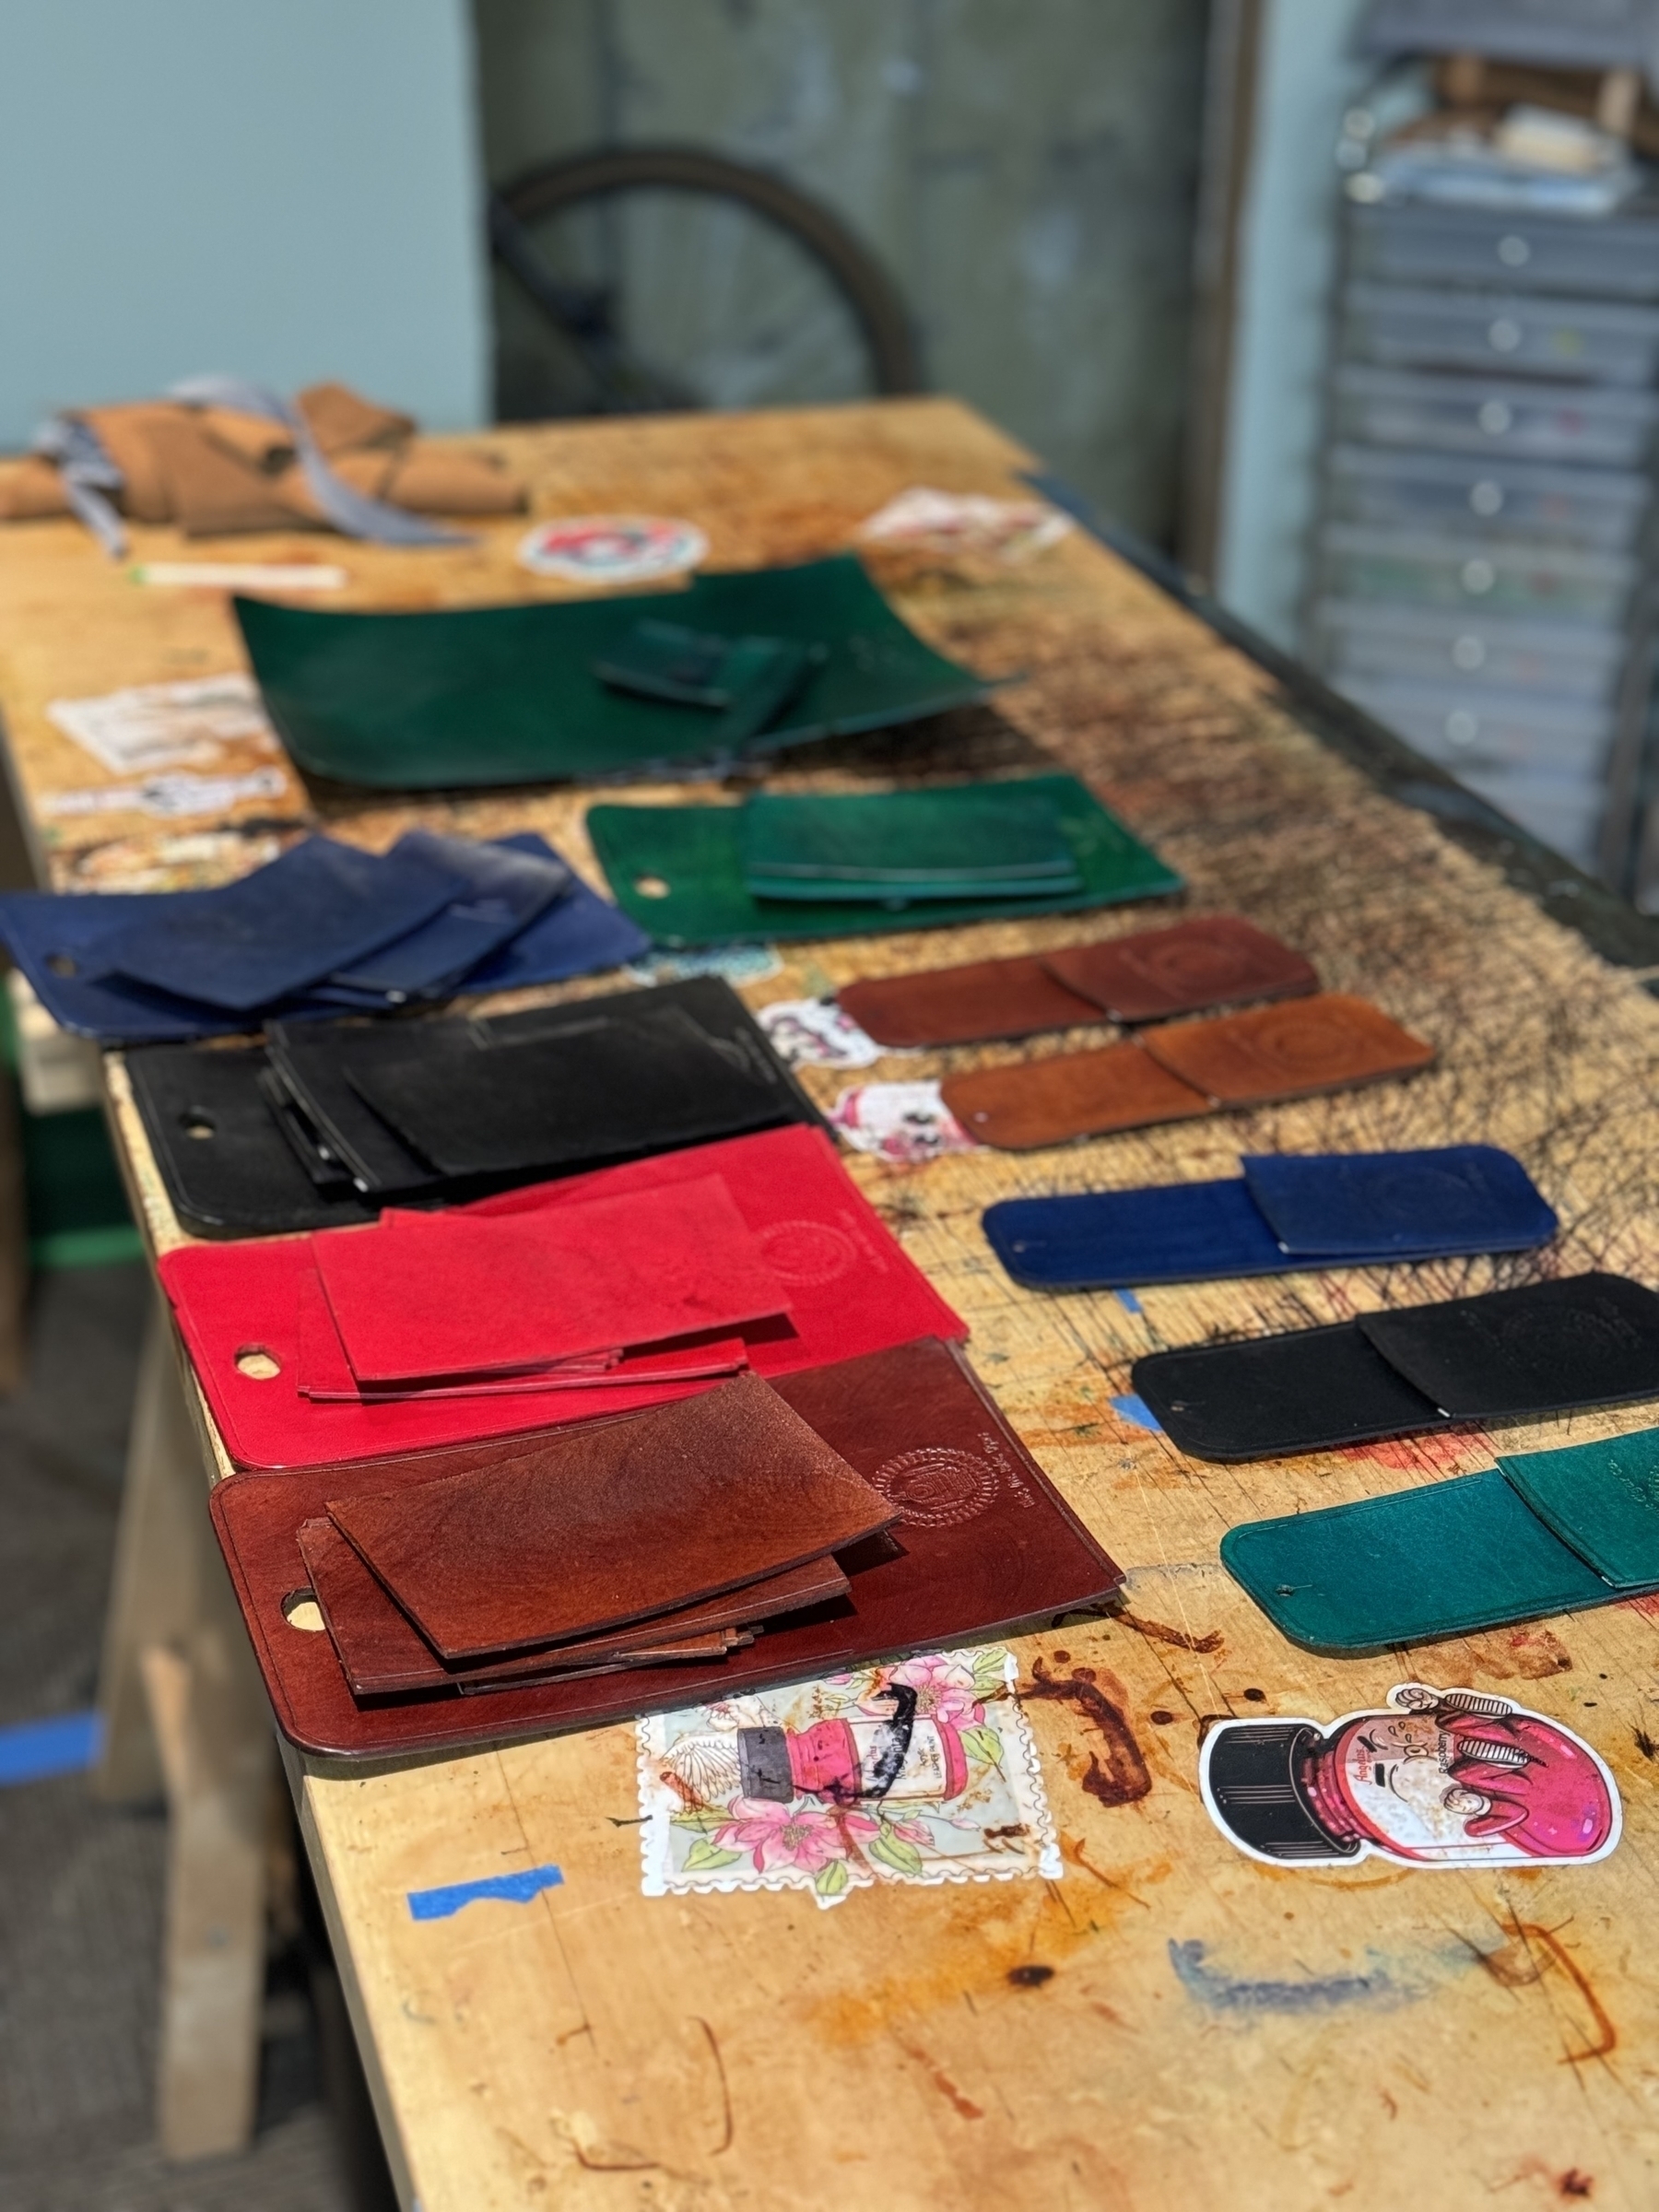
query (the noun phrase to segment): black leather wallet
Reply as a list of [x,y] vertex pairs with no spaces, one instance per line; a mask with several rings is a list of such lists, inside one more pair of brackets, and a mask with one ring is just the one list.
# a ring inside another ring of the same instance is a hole
[[272,1024],[264,1048],[162,1045],[132,1052],[126,1060],[136,1102],[173,1207],[187,1229],[207,1237],[277,1234],[371,1218],[383,1203],[444,1201],[791,1123],[822,1125],[820,1117],[730,986],[719,978],[703,978],[493,1018]]

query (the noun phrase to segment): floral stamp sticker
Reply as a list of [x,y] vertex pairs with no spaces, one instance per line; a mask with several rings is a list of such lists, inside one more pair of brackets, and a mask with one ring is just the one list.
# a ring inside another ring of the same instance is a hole
[[705,1891],[807,1890],[826,1908],[877,1882],[930,1886],[1034,1875],[1057,1880],[1063,1870],[1030,1727],[1015,1695],[1016,1663],[1005,1647],[925,1655],[644,1720],[639,1729],[643,1891],[649,1897]]
[[642,582],[699,566],[707,557],[710,544],[704,532],[688,521],[641,515],[599,515],[551,521],[535,526],[519,544],[517,559],[531,572],[574,582],[610,585]]
[[1404,1866],[1522,1866],[1600,1860],[1617,1848],[1621,1828],[1621,1801],[1611,1772],[1591,1746],[1559,1724],[1502,1698],[1410,1682],[1391,1689],[1385,1708],[1347,1714],[1326,1725],[1300,1719],[1227,1721],[1210,1731],[1200,1756],[1200,1791],[1211,1818],[1234,1847],[1263,1863],[1341,1864],[1374,1856]]

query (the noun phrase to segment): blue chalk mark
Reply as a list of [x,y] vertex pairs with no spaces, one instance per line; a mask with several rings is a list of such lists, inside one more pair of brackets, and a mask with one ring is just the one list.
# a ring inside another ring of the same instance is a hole
[[1132,1314],[1140,1315],[1144,1310],[1138,1297],[1133,1290],[1120,1288],[1114,1293],[1124,1307]]
[[563,1885],[562,1870],[556,1865],[546,1865],[516,1872],[406,1893],[412,1918],[419,1922],[449,1918],[475,1900],[496,1900],[523,1903],[530,1901],[546,1889]]
[[89,1711],[0,1728],[0,1787],[24,1783],[65,1773],[84,1771],[97,1761],[101,1743],[101,1721],[97,1712]]
[[1300,1981],[1237,1979],[1206,1963],[1206,1946],[1202,1941],[1171,1941],[1167,1945],[1172,1968],[1186,1993],[1211,2010],[1245,2015],[1274,2014],[1305,2015],[1327,2012],[1356,2005],[1387,2010],[1417,2000],[1428,1993],[1422,1985],[1397,1981],[1380,1963],[1365,1973],[1315,1977]]
[[1161,1425],[1140,1396],[1132,1394],[1112,1397],[1110,1401],[1113,1409],[1123,1418],[1135,1426],[1153,1432],[1161,1433]]

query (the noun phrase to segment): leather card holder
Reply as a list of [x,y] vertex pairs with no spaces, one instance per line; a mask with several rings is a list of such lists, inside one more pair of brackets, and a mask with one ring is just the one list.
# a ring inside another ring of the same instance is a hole
[[[585,816],[590,839],[618,902],[659,944],[671,947],[747,942],[798,941],[892,931],[895,908],[877,895],[866,900],[764,900],[754,897],[744,877],[743,806],[715,804],[668,806],[595,805]],[[1081,878],[1080,888],[1018,899],[975,897],[929,900],[913,919],[929,926],[1077,911],[1176,893],[1182,879],[1098,803],[1077,778],[1054,775],[1021,779],[1014,788],[1052,804]]]
[[1100,1022],[1099,1008],[1055,979],[1042,960],[1035,956],[980,962],[904,975],[856,981],[837,989],[840,1007],[877,1043],[891,1049],[908,1050],[1022,1037]]
[[1616,1592],[1641,1592],[1659,1585],[1659,1430],[1651,1430],[1544,1453],[1500,1456],[1498,1464],[1508,1482],[1546,1525],[1594,1570]]
[[675,1405],[566,1434],[507,1466],[328,1500],[328,1514],[442,1658],[452,1661],[582,1638],[653,1618],[793,1568],[875,1534],[894,1519],[894,1507],[865,1482],[763,1381],[746,1375]]
[[1434,1048],[1416,1038],[1369,1002],[1342,994],[1324,994],[1202,1021],[1174,1023],[1147,1030],[1142,1041],[1161,1065],[1222,1107],[1254,1105],[1314,1094],[1416,1072],[1434,1061]]
[[778,1387],[829,1446],[882,1494],[898,1514],[891,1539],[842,1555],[851,1585],[847,1600],[773,1620],[752,1645],[712,1664],[669,1665],[500,1688],[484,1697],[410,1696],[369,1703],[354,1699],[328,1636],[291,1623],[285,1609],[308,1586],[296,1531],[356,1484],[377,1488],[510,1458],[527,1447],[491,1442],[366,1467],[233,1477],[215,1487],[209,1506],[280,1726],[303,1749],[353,1759],[402,1756],[605,1724],[647,1712],[710,1701],[907,1653],[985,1640],[1105,1603],[1123,1577],[1055,1490],[953,1347],[924,1337],[782,1381]]
[[1170,1349],[1141,1357],[1131,1367],[1131,1384],[1178,1449],[1198,1459],[1226,1463],[1325,1451],[1449,1426],[1446,1417],[1374,1348],[1358,1323],[1351,1322],[1241,1341]]
[[1134,1039],[1093,1051],[975,1070],[946,1078],[940,1087],[943,1103],[975,1140],[1002,1149],[1025,1150],[1211,1113],[1212,1105],[1205,1094],[1166,1069]]
[[1241,1178],[1175,1185],[997,1202],[986,1209],[981,1220],[987,1241],[1010,1278],[1030,1288],[1053,1290],[1119,1288],[1271,1274],[1307,1265],[1284,1254]]
[[716,750],[738,750],[773,726],[828,655],[823,645],[762,637],[730,637],[658,620],[638,621],[606,657],[594,661],[594,674],[610,688],[712,712],[716,717],[707,741]]
[[1287,1254],[1308,1262],[1328,1257],[1344,1265],[1525,1250],[1546,1243],[1558,1232],[1559,1220],[1517,1160],[1500,1148],[1484,1144],[1377,1153],[1249,1156],[1241,1162],[1251,1196]]
[[1433,1641],[1603,1604],[1618,1594],[1578,1554],[1556,1536],[1499,1470],[1488,1470],[1352,1503],[1238,1525],[1227,1532],[1220,1544],[1221,1563],[1287,1638],[1310,1649],[1351,1653]]
[[758,899],[912,901],[970,897],[1017,898],[1080,888],[1077,863],[1049,795],[1016,782],[902,789],[876,794],[758,794],[745,804],[739,827],[745,885]]
[[1316,971],[1301,955],[1240,917],[1191,917],[1168,927],[1093,944],[1062,948],[1041,956],[1045,966],[1062,984],[1090,1001],[1104,1018],[1125,1025],[1161,1020],[1217,1006],[1311,994],[1320,989]]
[[1474,1421],[1515,1419],[1659,1396],[1659,1294],[1626,1277],[1595,1271],[1442,1303],[1365,1314],[1357,1323],[1378,1351],[1452,1419]]

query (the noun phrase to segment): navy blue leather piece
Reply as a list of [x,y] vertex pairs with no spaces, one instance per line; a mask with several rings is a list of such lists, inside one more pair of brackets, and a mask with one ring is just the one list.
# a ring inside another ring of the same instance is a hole
[[1246,1157],[1241,1162],[1250,1194],[1287,1253],[1307,1260],[1333,1259],[1349,1265],[1529,1249],[1548,1241],[1559,1227],[1556,1216],[1512,1156],[1488,1145],[1464,1145],[1441,1148],[1370,1154]]
[[248,1013],[277,1003],[419,926],[465,890],[453,871],[409,854],[375,855],[317,835],[306,840],[239,881],[199,895],[202,902],[183,911],[171,901],[135,923],[117,924],[86,950],[98,970],[156,989],[200,1000],[225,1012]]
[[[113,930],[147,921],[163,900],[183,913],[210,912],[211,890],[170,893],[75,895],[25,892],[0,895],[0,937],[47,1011],[62,1027],[108,1046],[182,1041],[244,1031],[260,1026],[260,1014],[236,1014],[90,971],[89,948]],[[501,991],[559,981],[626,964],[648,955],[652,942],[635,923],[574,877],[567,892],[454,987],[468,993]],[[279,1009],[285,1018],[337,1018],[345,1005],[372,1012],[387,1003],[380,994],[327,988],[300,994]],[[548,844],[532,832],[499,841],[512,850],[557,859]]]
[[1025,1287],[1047,1289],[1115,1288],[1282,1272],[1305,1264],[1284,1254],[1241,1178],[1221,1181],[995,1203],[984,1212],[982,1226],[1007,1275]]
[[555,858],[415,830],[397,841],[393,853],[449,873],[464,886],[462,895],[407,935],[383,946],[359,961],[333,970],[330,984],[377,994],[396,1005],[415,997],[441,997],[544,911],[570,887],[572,873]]

